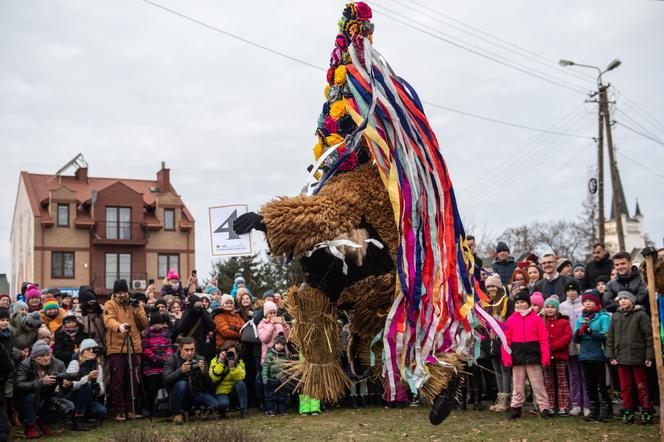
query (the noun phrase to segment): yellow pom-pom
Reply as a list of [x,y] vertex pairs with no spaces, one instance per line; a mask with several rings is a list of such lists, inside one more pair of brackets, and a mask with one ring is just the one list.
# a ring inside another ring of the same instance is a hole
[[316,144],[313,151],[314,151],[314,156],[317,161],[323,153],[324,152],[324,148],[323,144],[319,142],[319,143]]
[[335,133],[328,136],[325,141],[328,146],[333,146],[343,142],[344,138],[340,136],[341,135]]
[[335,69],[334,76],[334,82],[336,85],[340,85],[346,82],[346,78],[347,70],[345,65],[341,65]]
[[339,100],[331,104],[329,112],[330,116],[335,120],[337,120],[343,116],[345,115],[346,111],[345,105],[343,101]]
[[328,83],[325,88],[324,91],[324,95],[327,101],[328,99],[329,101],[329,94],[331,87]]

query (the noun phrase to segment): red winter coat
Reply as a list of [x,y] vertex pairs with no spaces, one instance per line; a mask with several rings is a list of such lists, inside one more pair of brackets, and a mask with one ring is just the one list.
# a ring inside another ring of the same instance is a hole
[[550,364],[550,355],[549,336],[543,319],[531,310],[529,313],[524,316],[517,309],[508,319],[505,324],[506,328],[505,334],[508,346],[513,353],[508,354],[502,346],[502,359],[505,366],[540,364],[545,366]]
[[545,324],[549,334],[549,340],[552,359],[566,361],[569,359],[569,344],[572,338],[572,333],[571,326],[566,316],[558,314],[552,318],[545,316]]

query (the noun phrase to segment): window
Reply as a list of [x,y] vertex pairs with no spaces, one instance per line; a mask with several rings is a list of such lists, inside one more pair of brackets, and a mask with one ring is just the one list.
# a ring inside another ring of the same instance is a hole
[[57,226],[61,226],[68,227],[69,225],[69,204],[58,204],[57,207]]
[[51,276],[53,279],[57,279],[74,278],[74,252],[52,252],[51,261],[51,265],[52,269]]
[[173,209],[164,209],[164,229],[167,230],[175,230],[175,210]]
[[169,270],[171,269],[175,269],[179,272],[179,254],[168,255],[164,254],[158,254],[158,278],[162,279],[166,277]]
[[131,286],[131,254],[125,254],[107,253],[105,257],[105,282],[106,288],[112,289],[115,281],[119,279],[125,279]]
[[108,239],[131,240],[131,208],[115,207],[106,207],[106,238]]

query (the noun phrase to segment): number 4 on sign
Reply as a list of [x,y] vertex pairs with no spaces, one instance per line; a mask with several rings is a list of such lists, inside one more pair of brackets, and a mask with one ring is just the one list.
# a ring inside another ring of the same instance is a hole
[[230,216],[224,221],[222,223],[213,233],[228,233],[228,240],[235,239],[239,239],[240,237],[233,229],[233,225],[234,221],[238,218],[237,211],[238,210],[234,210]]

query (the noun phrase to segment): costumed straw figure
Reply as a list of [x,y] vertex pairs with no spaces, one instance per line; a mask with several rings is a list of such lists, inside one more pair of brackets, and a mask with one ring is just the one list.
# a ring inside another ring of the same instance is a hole
[[290,338],[300,347],[301,361],[294,371],[299,376],[301,393],[322,400],[339,400],[344,394],[350,381],[338,362],[341,351],[340,330],[336,321],[336,309],[352,310],[348,351],[352,371],[359,375],[369,368],[385,379],[387,399],[395,401],[397,388],[405,386],[432,402],[431,423],[440,424],[453,408],[463,361],[476,357],[480,340],[474,329],[482,322],[504,338],[498,323],[481,309],[478,300],[486,299],[473,278],[474,260],[466,242],[448,171],[417,94],[408,83],[396,75],[372,46],[372,11],[364,2],[347,4],[342,14],[327,75],[326,98],[316,132],[318,143],[314,149],[315,164],[309,168],[310,176],[300,196],[276,198],[262,206],[259,213],[247,213],[236,220],[233,227],[239,235],[255,229],[264,231],[272,255],[300,260],[306,282],[290,289],[285,299],[294,322]]

